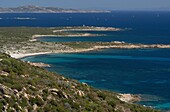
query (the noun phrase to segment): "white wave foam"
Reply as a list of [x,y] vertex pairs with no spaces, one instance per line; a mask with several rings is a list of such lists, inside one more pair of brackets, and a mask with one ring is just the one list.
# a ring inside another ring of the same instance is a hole
[[[20,17],[8,18],[8,17],[4,19],[17,20],[34,20],[38,18],[34,18],[24,17]],[[2,17],[2,19],[3,19],[3,18]]]
[[20,17],[16,17],[11,19],[23,20],[35,20],[37,18],[27,18],[29,17],[24,18]]

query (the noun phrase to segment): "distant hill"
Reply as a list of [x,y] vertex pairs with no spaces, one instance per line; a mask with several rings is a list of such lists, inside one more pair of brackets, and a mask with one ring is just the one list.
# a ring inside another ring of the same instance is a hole
[[0,7],[0,13],[108,13],[111,11],[101,10],[84,10],[68,9],[61,8],[51,7],[43,7],[31,5],[27,5],[29,6],[22,6],[10,8],[4,8]]

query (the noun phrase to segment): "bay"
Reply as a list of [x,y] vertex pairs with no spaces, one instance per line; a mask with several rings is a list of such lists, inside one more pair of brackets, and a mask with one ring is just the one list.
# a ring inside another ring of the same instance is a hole
[[[168,49],[105,49],[107,50],[88,52],[83,53],[61,54],[52,54],[27,57],[22,60],[25,60],[35,62],[42,62],[53,65],[51,67],[45,69],[59,73],[67,77],[76,79],[81,82],[85,82],[96,88],[104,89],[118,92],[127,93],[142,94],[144,101],[138,103],[160,109],[169,110],[170,108],[170,50]],[[0,27],[11,27],[15,26],[20,27],[20,26],[35,27],[49,27],[72,26],[100,26],[122,28],[130,28],[131,30],[122,31],[118,32],[86,32],[89,33],[94,33],[105,34],[108,36],[94,37],[76,37],[72,38],[60,37],[54,37],[52,38],[46,37],[39,39],[40,41],[55,42],[75,42],[79,41],[90,42],[103,41],[101,42],[119,41],[123,41],[131,43],[158,44],[170,44],[170,13],[167,11],[153,11],[149,12],[138,11],[140,12],[132,11],[115,11],[111,13],[85,14],[75,14],[77,13],[69,14],[24,14],[0,14]]]

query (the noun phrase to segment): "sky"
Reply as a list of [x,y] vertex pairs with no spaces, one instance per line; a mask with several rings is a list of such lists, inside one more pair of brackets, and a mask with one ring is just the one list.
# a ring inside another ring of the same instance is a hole
[[125,10],[150,9],[160,9],[169,8],[170,10],[170,0],[0,0],[0,7],[12,7],[28,5],[46,6],[56,7],[65,8],[82,9],[98,9],[115,10]]

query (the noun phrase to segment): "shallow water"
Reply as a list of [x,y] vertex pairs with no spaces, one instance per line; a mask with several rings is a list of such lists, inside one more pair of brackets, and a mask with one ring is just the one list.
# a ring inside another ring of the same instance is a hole
[[[130,50],[112,49],[102,51],[98,52],[92,52],[73,54],[58,54],[42,55],[23,58],[27,60],[35,62],[42,62],[47,63],[52,65],[52,67],[47,69],[51,71],[55,71],[65,76],[79,80],[81,82],[85,82],[97,88],[106,89],[119,92],[127,93],[131,93],[142,94],[143,98],[146,100],[140,103],[145,105],[152,106],[156,108],[165,109],[170,109],[170,49],[134,49]],[[94,33],[107,34],[107,36],[95,37],[85,37],[63,38],[41,38],[41,41],[56,42],[81,41],[101,41],[105,42],[112,41],[123,41],[133,43],[142,43],[151,44],[155,43],[160,44],[170,44],[170,12],[161,12],[157,11],[153,12],[144,12],[116,11],[111,13],[95,14],[0,14],[0,27],[21,26],[44,27],[76,26],[101,26],[123,28],[129,28],[133,29],[119,32],[86,32],[89,33]],[[21,18],[23,19],[16,19]]]
[[[142,104],[156,107],[157,108],[170,108],[164,105],[170,102],[170,49],[133,49],[129,50],[115,49],[107,49],[102,51],[94,52],[81,53],[71,54],[54,54],[34,56],[30,57],[24,58],[24,60],[28,60],[34,62],[42,62],[47,63],[53,66],[47,69],[51,71],[55,71],[67,77],[73,78],[78,80],[81,82],[85,82],[93,86],[101,89],[105,89],[119,92],[126,93],[142,94],[151,95],[148,97],[148,101],[142,102],[140,103]],[[156,100],[151,100],[153,95],[157,96]]]

